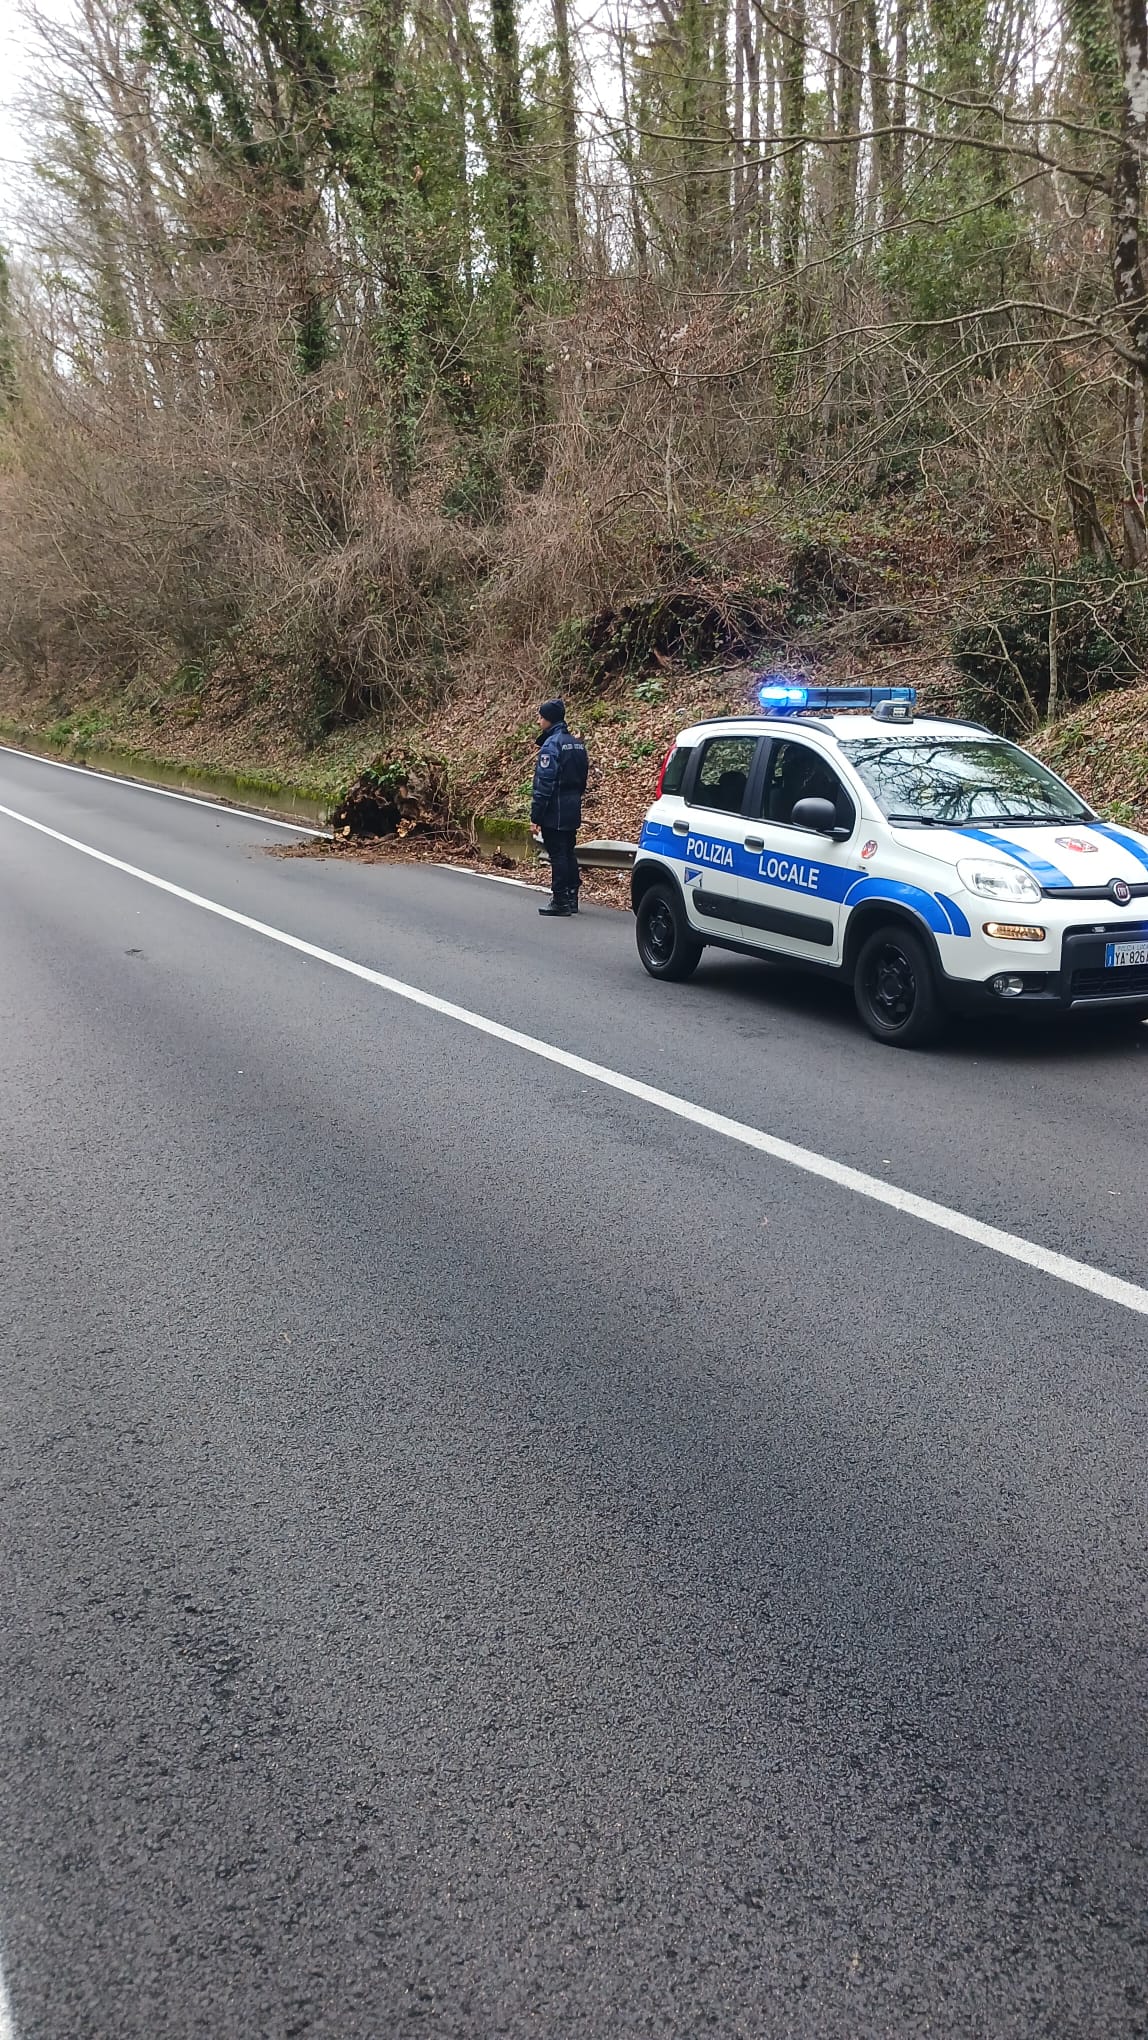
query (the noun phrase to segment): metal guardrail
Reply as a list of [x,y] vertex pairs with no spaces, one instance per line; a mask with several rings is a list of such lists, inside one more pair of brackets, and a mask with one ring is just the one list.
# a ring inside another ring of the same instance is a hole
[[621,841],[601,840],[576,845],[576,853],[579,864],[591,869],[627,870],[633,867],[638,845]]
[[[576,844],[576,854],[579,865],[588,869],[617,870],[627,870],[633,867],[638,845],[626,842],[606,839]],[[541,845],[536,845],[538,863],[548,865],[549,859]]]

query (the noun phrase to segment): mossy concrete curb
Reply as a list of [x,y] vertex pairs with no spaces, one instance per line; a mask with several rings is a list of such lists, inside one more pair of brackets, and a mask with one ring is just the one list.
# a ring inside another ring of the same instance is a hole
[[[273,820],[298,821],[308,827],[326,829],[338,798],[319,800],[312,791],[275,777],[254,772],[229,773],[180,764],[133,748],[71,742],[54,742],[42,732],[0,717],[0,742],[31,756],[82,768],[130,783],[157,786],[166,791],[183,792],[219,804],[264,813]],[[528,866],[539,864],[538,847],[528,820],[501,814],[478,814],[460,818],[460,825],[485,855],[505,857]],[[633,858],[617,855],[634,847],[614,843],[582,846],[592,852],[586,863],[620,869]]]
[[274,819],[297,820],[311,827],[325,828],[333,801],[318,799],[313,792],[271,775],[241,771],[231,773],[183,764],[135,749],[104,744],[55,743],[40,730],[36,731],[0,718],[0,741],[28,754],[139,784],[155,785],[167,791],[181,791],[225,805],[263,812]]

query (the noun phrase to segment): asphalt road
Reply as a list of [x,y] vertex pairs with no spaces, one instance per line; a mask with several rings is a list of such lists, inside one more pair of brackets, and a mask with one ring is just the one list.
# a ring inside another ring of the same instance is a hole
[[[16,2040],[622,2039],[622,2035],[1111,2039],[1148,2034],[1148,1737],[1145,1720],[1148,1318],[800,1170],[284,946],[0,814],[0,1949]],[[638,968],[629,918],[603,908],[548,926],[531,892],[445,871],[275,858],[285,830],[0,752],[0,804],[152,875],[481,1015],[1141,1284],[1147,1281],[1148,1030],[971,1031],[927,1057],[877,1048],[840,995],[735,958],[713,957],[687,987],[653,986]]]

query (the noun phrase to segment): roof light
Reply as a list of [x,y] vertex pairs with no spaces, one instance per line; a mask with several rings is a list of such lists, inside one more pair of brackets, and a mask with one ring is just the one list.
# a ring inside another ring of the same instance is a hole
[[765,714],[784,716],[810,710],[873,709],[884,702],[903,705],[902,713],[909,717],[916,702],[916,690],[911,687],[853,686],[821,687],[764,679],[757,688],[757,699]]
[[805,686],[774,683],[764,683],[757,689],[757,697],[760,704],[767,713],[779,713],[794,712],[806,707],[812,690]]

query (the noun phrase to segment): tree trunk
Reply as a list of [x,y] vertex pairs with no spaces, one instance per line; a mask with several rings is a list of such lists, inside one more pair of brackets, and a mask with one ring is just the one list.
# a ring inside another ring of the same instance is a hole
[[495,57],[497,138],[504,198],[507,239],[507,262],[514,299],[518,351],[521,436],[520,450],[526,474],[533,480],[539,477],[540,446],[538,437],[545,415],[544,366],[536,323],[537,255],[532,211],[515,0],[491,0],[491,33]]
[[625,158],[631,229],[637,273],[640,278],[646,278],[649,272],[649,243],[638,176],[638,170],[631,113],[629,76],[627,64],[627,30],[622,26],[618,35],[619,75],[625,145]]
[[1125,490],[1122,506],[1124,565],[1139,571],[1148,566],[1148,532],[1145,521],[1144,448],[1145,410],[1145,375],[1142,367],[1131,367],[1127,375],[1122,466]]
[[15,345],[11,313],[10,280],[6,255],[3,246],[0,246],[0,414],[9,405],[15,393],[16,382],[15,367]]
[[415,425],[414,354],[416,335],[415,295],[407,248],[403,180],[403,127],[400,72],[403,25],[403,0],[377,0],[371,15],[371,137],[374,159],[374,224],[378,235],[382,307],[378,339],[378,360],[388,397],[388,461],[391,490],[402,500],[408,495],[415,454]]
[[806,112],[805,65],[806,32],[806,0],[788,0],[780,53],[781,140],[784,148],[779,191],[780,260],[783,273],[794,274],[801,256],[804,191],[804,147],[796,138],[804,131]]
[[[773,145],[778,129],[777,37],[774,29],[759,17],[756,26],[756,42],[758,73],[758,112],[754,130],[757,141],[756,153],[759,162],[762,250],[771,267],[774,259],[774,206],[775,162]],[[764,107],[761,96],[761,68],[763,58],[765,73]],[[763,137],[768,137],[770,148],[762,149]]]
[[833,153],[833,231],[842,259],[847,259],[856,219],[856,194],[859,151],[857,138],[859,123],[862,34],[861,0],[844,0],[840,14],[837,57],[836,130],[838,141]]
[[909,0],[897,0],[893,32],[893,91],[890,111],[892,127],[886,224],[898,217],[902,208],[906,161],[906,139]]
[[729,104],[729,29],[727,0],[720,0],[706,7],[707,43],[707,69],[704,130],[706,140],[705,217],[706,231],[705,268],[709,272],[726,270],[734,254],[731,209],[734,167]]
[[1062,476],[1078,550],[1082,559],[1111,561],[1111,547],[1099,513],[1094,489],[1088,478],[1076,442],[1068,375],[1062,358],[1054,351],[1049,363],[1048,378],[1053,397],[1048,432],[1049,447]]
[[752,261],[758,262],[769,253],[769,168],[762,165],[761,96],[761,65],[764,25],[759,15],[750,16],[747,7],[745,56],[748,93],[748,146],[749,162],[745,183],[745,201],[749,222],[747,245]]
[[581,226],[578,202],[578,141],[577,112],[570,38],[567,0],[552,0],[558,65],[563,187],[567,223],[568,253],[571,280],[576,289],[580,288],[583,278],[583,260]]
[[873,147],[882,217],[889,219],[893,159],[892,138],[889,132],[891,118],[887,58],[881,47],[878,18],[877,0],[865,0],[865,24],[872,124],[875,131]]
[[1125,563],[1133,568],[1148,567],[1148,531],[1145,524],[1144,456],[1145,389],[1148,378],[1148,306],[1143,257],[1143,163],[1148,134],[1148,0],[1114,0],[1123,79],[1121,102],[1121,134],[1112,187],[1112,268],[1115,303],[1122,320],[1132,356],[1126,372],[1122,466],[1124,481],[1122,520]]
[[734,22],[733,137],[734,146],[733,193],[734,238],[738,253],[740,270],[744,274],[747,268],[749,222],[748,201],[749,171],[746,140],[747,96],[750,56],[750,29],[749,0],[735,0]]
[[1049,723],[1056,720],[1059,710],[1060,681],[1059,676],[1058,599],[1058,571],[1054,540],[1052,555],[1050,579],[1050,596],[1047,635],[1049,682],[1047,709],[1047,719]]
[[683,47],[682,57],[681,132],[685,270],[689,282],[698,280],[704,267],[703,227],[702,223],[705,157],[703,130],[706,75],[708,71],[708,38],[705,32],[706,0],[682,0],[680,27]]

